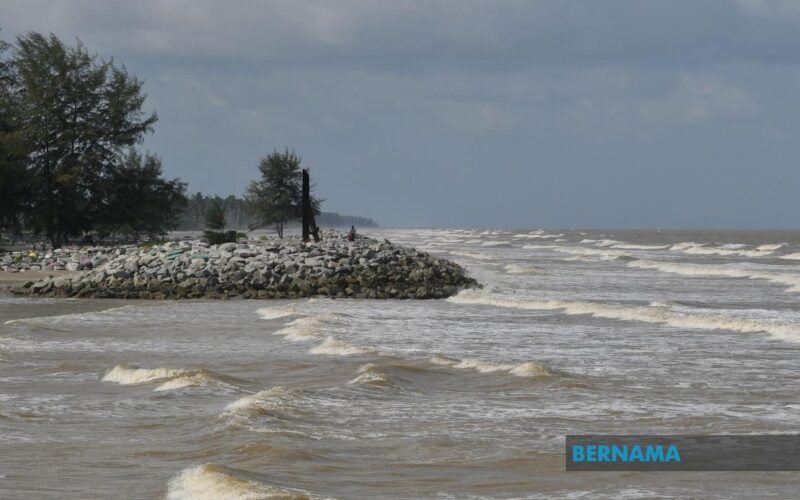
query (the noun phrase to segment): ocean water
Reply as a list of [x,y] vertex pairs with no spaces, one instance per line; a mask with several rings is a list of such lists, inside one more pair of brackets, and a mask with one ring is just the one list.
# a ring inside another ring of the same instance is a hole
[[443,301],[373,301],[317,299],[290,301],[193,301],[173,302],[0,298],[0,498],[167,498],[171,499],[268,498],[797,498],[800,477],[795,473],[565,473],[564,435],[591,433],[795,433],[800,419],[800,232],[399,230],[371,234],[455,260],[486,286]]

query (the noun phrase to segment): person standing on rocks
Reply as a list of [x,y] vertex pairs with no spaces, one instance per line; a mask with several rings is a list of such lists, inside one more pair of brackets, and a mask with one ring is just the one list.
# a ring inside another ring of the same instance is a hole
[[354,225],[353,225],[347,235],[347,240],[351,242],[355,240],[356,232]]

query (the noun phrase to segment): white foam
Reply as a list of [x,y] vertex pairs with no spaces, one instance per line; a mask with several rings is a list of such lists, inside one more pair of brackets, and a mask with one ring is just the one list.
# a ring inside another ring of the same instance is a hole
[[800,253],[790,253],[792,254],[787,254],[779,256],[779,258],[789,260],[800,260]]
[[256,310],[256,314],[257,314],[263,319],[267,320],[276,319],[297,314],[293,307],[289,306],[283,307],[267,307]]
[[654,261],[641,260],[629,262],[628,266],[644,269],[652,269],[664,272],[686,276],[714,276],[755,279],[765,280],[790,287],[788,291],[800,292],[800,273],[781,273],[717,266],[681,263]]
[[134,385],[143,384],[160,380],[177,378],[189,373],[187,370],[170,368],[154,368],[150,369],[142,368],[132,368],[122,365],[118,365],[113,368],[103,376],[102,381],[109,382],[114,382],[123,385]]
[[207,385],[210,383],[219,382],[213,375],[205,371],[201,371],[188,375],[180,376],[169,380],[163,383],[154,389],[154,391],[159,392],[174,390],[190,387],[202,386]]
[[287,401],[294,400],[296,396],[292,390],[280,386],[276,386],[267,390],[263,390],[251,395],[245,396],[227,405],[224,414],[230,416],[249,416],[263,414],[281,407],[286,406]]
[[170,500],[216,500],[220,499],[239,500],[273,499],[288,500],[297,500],[311,498],[305,492],[274,486],[237,476],[233,470],[213,464],[205,464],[186,468],[169,480],[166,498]]
[[386,374],[376,365],[372,363],[368,363],[359,367],[358,376],[348,382],[349,384],[356,385],[370,385],[385,386],[390,384]]
[[765,251],[769,252],[777,250],[786,246],[786,243],[780,243],[776,244],[766,244],[758,246],[755,250],[764,252]]
[[439,365],[448,366],[455,369],[474,370],[483,373],[506,372],[521,377],[533,377],[550,376],[554,373],[547,367],[538,363],[532,362],[526,362],[518,364],[500,363],[492,363],[470,358],[458,359],[435,355],[430,360],[431,363]]
[[646,245],[623,243],[612,245],[612,248],[618,249],[633,250],[661,250],[665,249],[669,247],[669,245]]
[[626,258],[631,258],[631,256],[624,252],[617,250],[611,250],[595,248],[576,247],[551,245],[525,245],[522,249],[546,249],[557,252],[570,254],[579,257],[589,257],[598,258],[602,260],[610,260]]
[[162,383],[153,390],[160,392],[196,386],[205,386],[213,383],[219,386],[226,386],[232,388],[233,386],[220,380],[218,376],[208,370],[200,369],[190,370],[170,368],[140,368],[118,365],[107,372],[101,380],[105,382],[112,382],[122,385],[139,385],[160,382]]
[[319,337],[324,336],[323,330],[327,325],[326,318],[320,317],[308,317],[297,319],[291,322],[285,327],[275,332],[275,335],[282,335],[287,339],[293,341],[308,341]]
[[751,250],[746,250],[742,248],[746,245],[734,244],[729,244],[718,247],[710,247],[702,244],[691,242],[683,242],[671,246],[670,250],[684,253],[692,255],[709,255],[732,256],[755,257],[763,257],[772,254],[774,250],[781,248],[785,244],[770,244],[762,245]]
[[562,237],[565,234],[544,234],[540,232],[533,232],[535,233],[523,234],[519,234],[513,235],[513,238],[520,239],[522,238],[527,239],[553,239]]
[[319,345],[311,349],[309,352],[313,354],[324,355],[332,355],[345,356],[371,353],[376,352],[369,349],[356,346],[332,336],[329,336]]
[[530,265],[510,263],[504,266],[505,271],[510,274],[533,274],[539,272],[539,269],[534,266]]
[[726,330],[751,333],[767,333],[776,338],[800,343],[800,326],[795,325],[735,318],[714,314],[676,312],[662,306],[655,307],[647,306],[628,306],[589,302],[552,300],[548,301],[524,301],[512,300],[482,291],[466,290],[446,300],[461,304],[479,304],[530,310],[557,310],[569,315],[589,315],[600,318],[661,324],[677,328],[715,330]]

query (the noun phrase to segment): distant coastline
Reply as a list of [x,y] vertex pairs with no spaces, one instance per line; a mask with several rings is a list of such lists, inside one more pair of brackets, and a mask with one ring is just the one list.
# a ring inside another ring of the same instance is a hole
[[[217,200],[224,211],[226,227],[232,230],[248,230],[253,224],[253,219],[246,207],[246,201],[242,198],[232,195],[225,198],[205,195],[201,193],[197,193],[188,196],[188,204],[176,227],[176,231],[192,231],[204,229],[204,214],[212,200]],[[368,217],[353,215],[341,214],[336,212],[322,211],[316,217],[316,224],[322,228],[340,228],[354,226],[358,228],[375,228],[380,227],[376,221]],[[297,221],[289,223],[289,226],[300,225]]]

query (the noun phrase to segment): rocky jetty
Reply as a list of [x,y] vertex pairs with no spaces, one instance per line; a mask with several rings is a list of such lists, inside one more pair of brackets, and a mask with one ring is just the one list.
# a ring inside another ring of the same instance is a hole
[[13,273],[27,271],[76,271],[90,269],[104,264],[114,257],[132,250],[136,246],[116,247],[112,249],[105,247],[62,248],[50,251],[41,251],[31,250],[0,253],[0,270]]
[[134,298],[151,299],[232,298],[274,298],[329,297],[415,299],[445,298],[464,288],[480,286],[457,264],[413,249],[362,237],[350,243],[341,233],[328,233],[320,243],[304,243],[297,238],[273,239],[211,246],[201,241],[179,241],[146,248],[122,247],[70,258],[63,263],[90,263],[93,257],[99,263],[75,276],[50,278],[12,289],[13,293],[57,297]]

